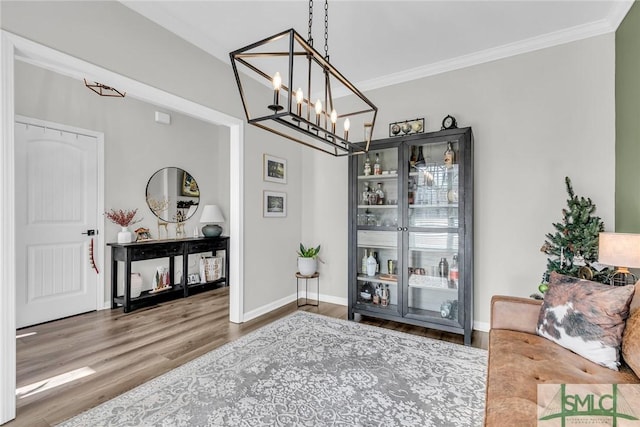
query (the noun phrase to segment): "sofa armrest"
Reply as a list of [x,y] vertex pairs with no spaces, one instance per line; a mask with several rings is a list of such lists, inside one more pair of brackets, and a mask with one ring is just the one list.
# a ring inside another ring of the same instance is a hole
[[529,298],[514,297],[497,295],[492,297],[491,304],[491,329],[506,329],[534,334],[536,334],[537,323],[542,301]]

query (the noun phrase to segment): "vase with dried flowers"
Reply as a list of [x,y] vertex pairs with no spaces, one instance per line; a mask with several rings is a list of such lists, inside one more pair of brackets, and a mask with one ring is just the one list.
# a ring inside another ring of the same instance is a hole
[[139,222],[143,219],[134,219],[137,213],[137,209],[131,210],[118,210],[112,209],[108,212],[105,212],[105,217],[112,222],[120,226],[122,230],[118,233],[117,242],[120,243],[129,243],[133,241],[133,235],[128,228],[131,225]]

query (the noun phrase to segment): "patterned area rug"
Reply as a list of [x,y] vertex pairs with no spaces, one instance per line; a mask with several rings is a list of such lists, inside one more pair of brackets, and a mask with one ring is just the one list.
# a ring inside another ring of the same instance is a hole
[[80,426],[250,426],[481,426],[483,420],[487,351],[300,311],[277,321],[167,373],[80,415],[60,425],[65,427]]

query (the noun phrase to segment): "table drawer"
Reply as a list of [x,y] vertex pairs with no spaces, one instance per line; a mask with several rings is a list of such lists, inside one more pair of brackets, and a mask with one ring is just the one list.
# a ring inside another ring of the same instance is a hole
[[208,251],[225,249],[226,245],[224,241],[220,241],[218,242],[189,242],[188,245],[187,250],[189,254],[204,252],[208,252]]
[[182,243],[177,242],[175,243],[163,243],[160,245],[150,245],[147,247],[142,248],[138,248],[132,252],[131,257],[132,261],[149,259],[167,257],[178,256],[182,255]]

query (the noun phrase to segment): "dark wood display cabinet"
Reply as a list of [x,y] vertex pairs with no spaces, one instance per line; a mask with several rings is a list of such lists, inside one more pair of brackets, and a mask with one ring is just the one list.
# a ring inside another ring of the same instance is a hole
[[[217,288],[223,286],[228,286],[229,258],[228,253],[229,237],[222,236],[213,238],[201,237],[171,240],[147,241],[121,244],[117,243],[110,243],[112,258],[111,282],[112,308],[122,305],[125,313],[130,312],[133,308],[158,302],[169,299],[188,296],[193,293],[203,290]],[[153,259],[169,258],[169,267],[170,289],[155,293],[148,291],[143,291],[139,297],[131,298],[131,262]],[[187,284],[188,260],[188,255],[210,252],[215,256],[218,251],[225,251],[224,275],[218,280],[202,283]],[[124,263],[124,295],[118,295],[117,291],[118,269],[118,262]],[[175,256],[182,256],[182,278],[180,283],[173,284],[175,273]]]
[[473,137],[471,127],[397,137],[372,141],[369,153],[351,157],[349,167],[349,265],[348,318],[353,320],[356,313],[363,315],[407,323],[464,335],[464,345],[470,345],[473,322]]

